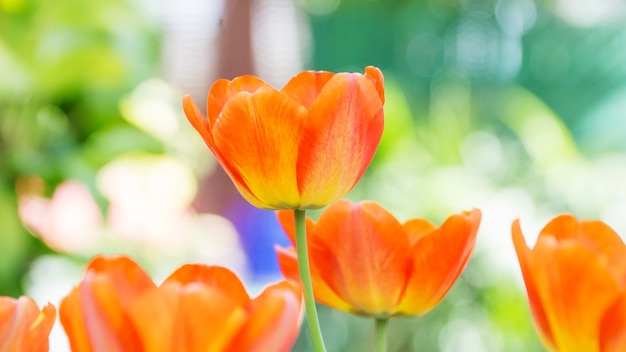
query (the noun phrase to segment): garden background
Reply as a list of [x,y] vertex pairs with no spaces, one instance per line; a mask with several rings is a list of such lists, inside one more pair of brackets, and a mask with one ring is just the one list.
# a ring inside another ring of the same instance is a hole
[[[30,294],[39,304],[57,303],[79,280],[83,266],[95,253],[122,253],[132,255],[159,280],[183,262],[198,261],[227,266],[242,276],[252,293],[280,276],[272,244],[288,244],[271,211],[256,210],[243,201],[184,117],[180,99],[190,93],[202,107],[213,80],[254,73],[279,88],[295,73],[305,69],[359,72],[367,65],[378,66],[386,76],[385,130],[381,144],[368,172],[347,198],[377,200],[402,220],[423,216],[439,224],[450,214],[477,206],[483,213],[477,248],[465,272],[441,304],[424,317],[391,320],[390,351],[542,351],[530,317],[510,233],[511,222],[518,217],[531,244],[543,225],[560,212],[604,220],[619,233],[626,233],[626,129],[623,120],[626,109],[626,2],[617,0],[189,0],[0,0],[0,295]],[[373,344],[372,321],[321,308],[321,325],[329,351],[361,351]],[[51,335],[51,351],[67,351],[67,343],[59,323]],[[293,351],[303,351],[310,345],[305,328]]]

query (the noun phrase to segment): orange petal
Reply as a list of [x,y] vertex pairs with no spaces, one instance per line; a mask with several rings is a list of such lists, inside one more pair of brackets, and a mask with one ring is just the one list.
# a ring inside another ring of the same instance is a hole
[[418,240],[436,230],[437,227],[428,220],[416,218],[417,219],[412,219],[406,222],[403,226],[408,234],[410,243],[411,246],[415,244]]
[[[310,267],[314,293],[315,299],[318,302],[337,309],[350,312],[352,309],[350,305],[333,291],[323,279],[321,276],[319,268],[315,264]],[[274,246],[277,253],[278,261],[281,271],[286,278],[300,283],[299,267],[295,248],[282,248],[278,246]]]
[[515,220],[512,226],[512,238],[524,280],[532,316],[541,338],[544,344],[550,350],[555,350],[555,343],[551,327],[547,319],[543,305],[538,292],[536,280],[533,274],[532,267],[533,254],[526,244],[521,229],[519,220]]
[[0,351],[22,351],[43,352],[48,351],[48,338],[56,317],[56,310],[53,305],[49,304],[40,311],[34,301],[28,297],[23,296],[17,299],[6,297],[0,297]]
[[243,92],[253,93],[262,87],[270,87],[266,82],[254,76],[249,75],[245,75],[236,78],[231,81],[224,79],[217,80],[212,86],[209,91],[207,99],[207,108],[208,122],[210,126],[214,125],[228,100],[238,93]]
[[[282,228],[285,232],[293,245],[295,246],[296,241],[295,234],[295,221],[294,214],[293,210],[281,210],[276,212],[277,217]],[[306,223],[307,233],[311,230],[314,225],[314,221],[307,216],[306,219]],[[310,237],[307,237],[307,241],[309,241]]]
[[233,340],[228,350],[237,351],[263,352],[268,351],[286,352],[290,351],[298,335],[303,315],[302,302],[302,292],[299,285],[284,281],[268,287],[260,296],[250,302],[247,308],[249,316],[248,320],[240,332]]
[[63,299],[59,307],[59,317],[70,343],[71,351],[82,352],[92,351],[91,347],[90,338],[84,320],[79,289],[77,286]]
[[556,217],[545,226],[540,232],[540,236],[551,236],[560,241],[574,239],[581,244],[586,246],[593,251],[610,257],[610,254],[616,255],[620,248],[624,248],[624,243],[618,234],[611,228],[603,222],[595,220],[589,220],[579,221],[574,217],[567,214]]
[[187,95],[183,97],[183,109],[186,116],[188,120],[191,124],[200,134],[214,154],[213,145],[214,145],[211,128],[207,122],[199,108],[195,102],[192,97]]
[[261,88],[253,95],[246,93],[240,93],[230,99],[225,105],[220,118],[216,122],[213,129],[213,135],[216,146],[222,155],[227,156],[229,164],[242,175],[243,182],[257,200],[245,198],[258,207],[269,209],[298,208],[300,201],[296,176],[296,165],[298,154],[298,146],[301,136],[301,121],[307,113],[305,109],[289,98],[270,88]]
[[185,345],[185,349],[178,348],[177,351],[201,352],[210,351],[224,351],[226,346],[234,339],[246,322],[246,311],[240,303],[233,300],[231,295],[228,291],[209,287],[196,287],[190,286],[185,289],[179,305],[176,322],[178,335],[177,339],[178,345]]
[[384,78],[382,72],[377,68],[373,66],[367,66],[365,69],[365,77],[371,81],[375,86],[382,104],[385,102],[384,91]]
[[30,334],[28,347],[23,350],[26,350],[35,352],[38,351],[48,351],[49,348],[48,337],[56,321],[56,309],[52,304],[48,303],[42,310],[30,327]]
[[218,162],[233,181],[239,192],[255,206],[259,207],[263,204],[251,193],[238,170],[233,165],[229,163],[228,158],[225,158],[217,148],[214,141],[211,128],[205,119],[198,107],[190,96],[185,96],[183,99],[183,106],[185,114],[192,125],[200,134]]
[[242,305],[249,301],[249,297],[244,286],[236,275],[231,271],[225,268],[217,266],[210,266],[202,264],[187,264],[180,267],[165,280],[164,284],[176,282],[182,285],[200,284],[206,287],[211,287],[228,294],[233,301]]
[[300,208],[319,208],[339,199],[351,190],[365,171],[373,156],[381,138],[383,127],[383,107],[375,86],[370,80],[359,74],[340,73],[335,75],[328,81],[311,107],[308,115],[304,122],[303,138],[301,140],[297,167],[298,185],[302,199]]
[[614,302],[603,316],[600,327],[600,351],[605,352],[621,352],[626,351],[626,293],[622,292],[621,296]]
[[537,289],[539,297],[543,304],[547,319],[552,329],[555,345],[561,351],[593,351],[598,349],[599,327],[600,321],[604,313],[619,295],[618,283],[601,259],[594,253],[584,246],[572,240],[564,242],[559,242],[548,236],[542,236],[538,240],[533,252],[533,258],[530,265]]
[[178,282],[170,281],[157,288],[147,291],[132,304],[129,311],[145,346],[144,352],[175,351],[199,352],[204,351],[221,351],[239,330],[245,320],[245,312],[239,304],[231,299],[227,293],[211,287],[207,287],[197,283],[182,287]]
[[[295,219],[293,210],[280,210],[276,211],[276,215],[282,228],[287,235],[293,245],[295,246],[296,239],[295,236]],[[309,220],[307,216],[307,223]]]
[[128,310],[129,315],[133,323],[142,342],[144,352],[154,352],[166,350],[175,350],[176,346],[174,345],[176,330],[175,317],[177,312],[180,298],[179,289],[176,285],[165,285],[159,288],[154,288],[147,290],[129,305]]
[[621,283],[621,285],[626,286],[626,247],[620,236],[610,227],[601,221],[591,220],[586,220],[581,222],[580,227],[584,238],[582,241],[587,248],[591,248],[594,252],[599,254],[600,260],[604,261],[613,274]]
[[320,278],[339,296],[350,305],[353,312],[375,316],[387,316],[395,313],[398,302],[407,280],[406,273],[408,258],[409,243],[408,238],[401,224],[381,206],[373,202],[363,202],[355,204],[342,200],[333,204],[322,214],[310,235],[311,239],[310,252],[311,266],[317,268]]
[[[471,211],[450,216],[438,229],[419,239],[411,249],[413,259],[408,284],[399,308],[401,314],[408,315],[417,315],[424,314],[438,304],[452,286],[467,264],[475,245],[477,231],[481,218],[481,213],[477,208]],[[423,230],[423,226],[412,226],[410,221],[409,226],[404,228],[408,231]],[[413,238],[421,236],[417,233],[409,236]]]
[[60,304],[60,318],[68,336],[73,351],[141,351],[142,347],[131,321],[126,312],[126,307],[142,292],[155,286],[147,274],[133,261],[126,257],[106,257],[100,256],[95,258],[89,263],[82,281]]
[[574,217],[570,215],[562,215],[557,217],[547,224],[541,232],[539,236],[552,236],[559,241],[575,240],[580,244],[586,247],[601,257],[615,276],[621,280],[622,285],[626,285],[626,247],[620,236],[610,227],[601,221],[595,220],[587,220],[579,221]]
[[300,73],[292,78],[288,82],[280,92],[283,93],[296,101],[308,110],[317,98],[325,85],[334,75],[333,73],[321,71],[322,72],[306,71]]

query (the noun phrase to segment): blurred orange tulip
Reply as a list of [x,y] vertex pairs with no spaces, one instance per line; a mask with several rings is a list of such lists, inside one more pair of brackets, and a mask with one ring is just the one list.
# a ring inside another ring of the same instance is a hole
[[[450,216],[439,228],[424,219],[412,219],[403,224],[378,204],[368,201],[354,204],[344,199],[332,205],[322,213],[317,224],[307,217],[308,243],[314,294],[317,301],[331,307],[356,314],[381,318],[386,318],[397,315],[404,316],[422,315],[437,305],[454,283],[466,265],[475,245],[476,234],[482,214],[477,209]],[[280,266],[285,276],[294,280],[298,278],[297,252],[292,248],[277,248]],[[294,219],[291,211],[279,211],[278,216],[283,228],[294,243]]]
[[236,275],[224,268],[199,264],[184,265],[178,269],[158,288],[138,265],[127,257],[97,257],[88,266],[82,281],[62,302],[60,308],[60,317],[74,352],[91,351],[113,352],[118,351],[166,352],[209,351],[288,351],[297,338],[303,313],[300,287],[286,281],[270,286],[256,298],[251,300]]
[[603,351],[626,351],[626,247],[618,235],[608,226],[602,222],[589,220],[580,221],[569,215],[563,215],[553,219],[540,233],[533,250],[526,245],[518,220],[512,224],[512,236],[527,290],[528,297],[535,324],[545,346],[552,351],[582,351],[586,352]]
[[50,304],[47,305],[40,311],[34,301],[28,297],[24,296],[17,299],[9,297],[0,297],[0,352],[48,352],[48,337],[56,319],[56,310],[54,306]]
[[207,120],[190,96],[186,96],[182,102],[186,116],[231,178],[243,197],[254,206],[265,209],[312,209],[322,207],[342,197],[353,188],[367,168],[378,146],[383,130],[383,107],[384,99],[383,76],[380,70],[372,66],[365,68],[365,74],[305,71],[295,76],[279,91],[255,76],[241,76],[231,81],[223,79],[216,81],[207,96]]

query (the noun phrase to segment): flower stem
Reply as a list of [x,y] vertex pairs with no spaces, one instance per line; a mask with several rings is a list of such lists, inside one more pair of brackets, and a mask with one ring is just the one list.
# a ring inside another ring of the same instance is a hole
[[294,209],[295,222],[296,244],[299,272],[304,291],[304,298],[307,320],[311,336],[314,349],[317,352],[326,352],[322,336],[315,304],[310,271],[309,260],[306,236],[306,221],[305,210]]
[[389,320],[386,318],[379,319],[375,319],[376,341],[376,352],[387,352],[387,346],[388,324]]

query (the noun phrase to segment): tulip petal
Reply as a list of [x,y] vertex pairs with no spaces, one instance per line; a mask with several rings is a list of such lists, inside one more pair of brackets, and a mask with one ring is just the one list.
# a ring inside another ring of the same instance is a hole
[[22,351],[43,352],[48,351],[48,338],[56,317],[56,310],[53,305],[49,304],[40,311],[34,301],[26,296],[23,296],[17,299],[6,297],[0,297],[0,351]]
[[266,82],[254,76],[249,75],[245,75],[236,78],[231,81],[224,79],[217,80],[212,86],[209,91],[207,99],[207,109],[208,125],[212,127],[214,125],[228,100],[238,93],[242,92],[255,93],[259,88],[266,87],[271,87]]
[[288,82],[280,92],[292,98],[308,110],[313,104],[326,84],[334,75],[333,73],[321,71],[320,72],[308,71],[300,73],[289,80]]
[[165,280],[163,285],[176,282],[182,285],[199,284],[207,287],[211,287],[228,293],[231,299],[241,305],[244,304],[250,300],[245,288],[237,276],[231,271],[225,268],[217,266],[210,266],[202,264],[187,264],[180,267]]
[[609,226],[601,221],[595,220],[587,220],[579,221],[574,217],[570,215],[562,215],[555,218],[542,229],[540,235],[551,235],[559,241],[563,241],[569,239],[576,239],[580,243],[596,253],[605,256],[609,262],[618,262],[619,258],[623,258],[624,250],[624,242],[618,234]]
[[370,315],[388,316],[394,313],[402,292],[405,286],[409,246],[408,238],[401,224],[381,206],[373,202],[363,202],[355,204],[342,200],[333,204],[322,214],[311,233],[312,239],[310,247],[311,266],[316,267],[322,280],[339,296],[351,304],[353,312]]
[[574,217],[570,215],[562,215],[555,218],[542,229],[540,236],[550,235],[560,241],[571,239],[576,239],[578,243],[586,247],[599,255],[606,261],[608,266],[614,273],[618,277],[622,279],[622,283],[626,286],[626,275],[622,275],[626,270],[626,248],[622,239],[613,229],[601,221],[595,220],[589,220],[579,221]]
[[550,236],[540,236],[533,250],[533,257],[530,268],[536,281],[537,290],[545,311],[547,319],[552,328],[555,344],[559,350],[568,351],[593,351],[598,349],[598,324],[603,314],[619,294],[618,282],[599,257],[584,245],[572,240],[559,242]]
[[371,81],[375,86],[382,104],[385,102],[384,91],[384,78],[382,72],[377,68],[373,66],[367,66],[365,69],[365,77]]
[[[227,156],[229,164],[241,175],[244,184],[251,192],[256,199],[246,199],[258,207],[272,209],[297,208],[300,203],[296,175],[296,166],[302,126],[301,122],[307,111],[291,99],[270,88],[261,88],[253,94],[240,93],[229,99],[212,129],[216,147],[223,156]],[[266,185],[277,185],[270,188]]]
[[56,308],[51,304],[46,304],[41,311],[33,323],[30,325],[29,330],[30,335],[29,339],[28,347],[23,350],[35,351],[48,351],[49,347],[48,337],[53,327],[56,320]]
[[80,292],[78,288],[74,288],[62,301],[59,308],[59,317],[65,331],[69,339],[71,350],[77,352],[83,352],[92,351],[88,333],[84,320],[81,304]]
[[234,184],[245,199],[255,206],[262,207],[262,202],[255,197],[245,183],[238,169],[231,164],[228,159],[224,157],[216,147],[211,128],[205,119],[197,105],[190,96],[185,96],[183,99],[183,108],[186,116],[194,128],[198,131],[218,162],[233,181]]
[[[411,249],[413,258],[412,269],[406,290],[399,308],[401,314],[410,315],[417,315],[424,314],[438,304],[452,286],[467,264],[475,245],[476,235],[481,219],[481,213],[477,208],[471,211],[450,216],[439,228],[427,235],[420,238]],[[423,228],[409,226],[407,230],[420,230]],[[418,237],[414,235],[410,237]]]
[[284,281],[268,287],[260,296],[250,302],[247,307],[249,316],[248,320],[239,333],[234,339],[228,350],[237,351],[264,352],[269,351],[286,352],[290,351],[298,335],[303,314],[302,303],[302,291],[298,285]]
[[614,302],[604,315],[601,322],[600,329],[600,351],[605,352],[621,352],[626,351],[626,294],[622,293],[620,297]]
[[144,291],[156,287],[149,276],[133,261],[126,257],[106,257],[100,256],[95,258],[89,263],[81,284],[77,287],[60,303],[60,318],[69,339],[73,351],[141,351],[141,345],[136,332],[125,310],[129,303]]
[[[295,246],[296,242],[295,231],[295,221],[294,214],[293,210],[281,210],[276,212],[276,215],[282,228],[285,232],[293,245]],[[306,216],[306,224],[307,234],[313,228],[314,224],[313,220]],[[307,239],[311,237],[308,235]]]
[[18,350],[22,344],[22,340],[26,338],[28,329],[39,313],[37,306],[30,298],[24,297],[17,299],[6,297],[0,297],[0,343],[1,351]]
[[207,121],[204,117],[198,106],[195,102],[191,96],[187,95],[183,97],[183,109],[186,116],[188,120],[205,141],[213,153],[215,154],[214,148],[214,144],[211,129]]
[[413,246],[418,240],[436,230],[437,227],[429,221],[424,219],[416,218],[417,219],[412,219],[406,222],[403,226],[407,233],[409,237],[410,245]]
[[555,344],[554,337],[543,306],[544,304],[540,298],[536,284],[536,280],[532,270],[532,266],[533,254],[526,244],[521,229],[519,220],[515,220],[512,226],[512,236],[514,245],[517,255],[525,285],[532,316],[537,327],[538,332],[544,344],[551,350],[555,350]]
[[[347,311],[351,311],[350,305],[333,291],[324,280],[317,265],[311,265],[310,269],[315,299],[318,302],[337,309]],[[300,282],[299,268],[296,251],[294,247],[288,248],[282,248],[278,246],[274,246],[277,253],[278,261],[281,271],[286,278],[295,281]]]
[[352,189],[365,171],[371,160],[382,136],[383,124],[383,106],[375,86],[370,80],[359,74],[340,73],[335,75],[328,81],[311,107],[308,115],[304,122],[303,136],[301,141],[297,166],[298,186],[301,196],[300,209],[310,209],[322,207],[340,198]]
[[245,313],[242,307],[224,292],[210,287],[205,287],[197,283],[183,286],[175,282],[164,283],[161,287],[147,291],[130,306],[129,311],[132,318],[144,343],[144,352],[177,351],[199,352],[204,351],[223,351],[224,347],[239,330],[245,320]]
[[175,317],[178,307],[180,298],[178,288],[173,285],[165,285],[159,288],[153,288],[146,291],[128,307],[128,312],[143,343],[143,352],[155,352],[165,350],[175,349],[174,339],[176,330],[175,321]]
[[[282,228],[288,237],[291,242],[294,247],[296,242],[295,229],[295,219],[293,210],[280,210],[275,212],[278,220]],[[308,223],[309,219],[307,216],[307,234],[309,226]],[[311,238],[308,235],[307,238]]]

